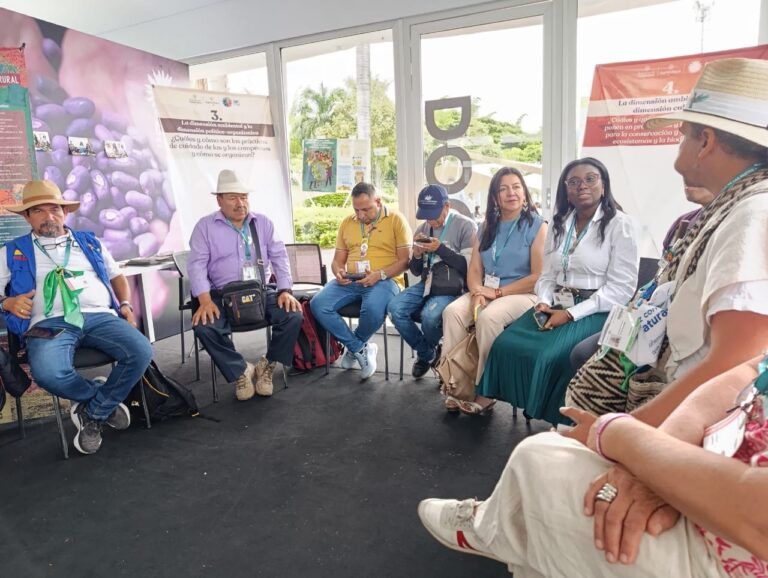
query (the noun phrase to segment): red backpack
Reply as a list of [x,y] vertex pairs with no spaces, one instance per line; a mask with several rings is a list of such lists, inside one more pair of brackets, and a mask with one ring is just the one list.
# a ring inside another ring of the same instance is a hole
[[[294,347],[293,367],[298,371],[305,372],[310,371],[318,367],[322,367],[326,365],[325,346],[326,331],[315,322],[310,306],[310,297],[302,296],[299,300],[302,308],[303,320],[300,332]],[[329,347],[330,357],[329,363],[336,361],[343,352],[343,347],[331,334]]]

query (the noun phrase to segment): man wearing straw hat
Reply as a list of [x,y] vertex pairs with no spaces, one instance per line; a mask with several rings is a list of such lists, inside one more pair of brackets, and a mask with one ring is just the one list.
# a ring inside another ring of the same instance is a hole
[[[300,304],[292,295],[292,280],[287,252],[284,244],[278,237],[272,221],[265,215],[249,211],[249,191],[232,170],[222,170],[218,177],[217,189],[213,193],[216,197],[220,210],[204,217],[197,223],[190,239],[190,253],[188,263],[191,292],[200,303],[192,318],[194,332],[226,379],[235,383],[236,398],[242,402],[256,395],[269,396],[273,393],[272,375],[277,361],[285,367],[292,364],[294,347],[300,331],[303,318]],[[261,258],[266,282],[274,272],[277,287],[270,286],[267,292],[266,317],[272,329],[272,336],[267,352],[255,365],[245,360],[235,348],[226,316],[222,315],[222,302],[215,292],[229,283],[240,280],[259,279],[259,258]],[[250,225],[253,221],[258,240],[251,239]],[[259,243],[257,253],[255,241]]]
[[[0,256],[0,307],[5,315],[7,329],[26,342],[29,363],[35,382],[55,395],[74,401],[70,413],[77,430],[73,443],[80,453],[93,454],[100,448],[103,424],[122,431],[130,425],[130,413],[122,402],[146,369],[152,357],[152,348],[145,336],[136,330],[130,299],[129,285],[112,257],[92,232],[73,231],[64,225],[66,215],[77,210],[80,203],[64,200],[56,183],[45,180],[32,180],[23,187],[21,204],[4,207],[24,217],[31,226],[31,232],[8,242],[4,259]],[[73,367],[73,354],[78,345],[98,349],[115,359],[116,364],[108,378],[87,379],[79,375]]]
[[[708,532],[706,549],[702,527],[677,523],[679,513],[650,488],[670,496],[682,487],[687,499],[716,496],[718,487],[690,459],[669,458],[672,443],[646,446],[655,448],[638,461],[620,459],[627,467],[613,466],[582,447],[591,439],[608,437],[639,420],[683,442],[679,447],[703,446],[716,454],[747,452],[744,421],[735,420],[706,436],[704,425],[723,419],[716,397],[703,398],[696,388],[713,391],[711,379],[760,356],[768,345],[768,60],[724,59],[707,64],[684,110],[648,121],[645,128],[654,130],[679,122],[682,139],[674,166],[688,187],[702,187],[717,194],[685,234],[658,280],[670,282],[666,334],[669,346],[656,364],[671,380],[664,391],[632,414],[608,413],[595,425],[596,417],[572,407],[562,411],[579,425],[563,435],[548,433],[528,438],[516,448],[489,500],[424,500],[418,510],[423,523],[435,538],[449,548],[484,555],[509,564],[515,575],[612,576],[721,576],[730,568],[744,569],[744,575],[756,576],[766,562]],[[686,485],[679,473],[662,463],[665,459],[686,465],[697,481]],[[670,413],[689,396],[698,419]],[[716,524],[725,533],[724,516],[709,518],[698,513],[697,524]],[[743,487],[760,503],[752,475],[742,473]],[[727,406],[735,396],[723,379],[721,395],[728,395]],[[752,466],[765,465],[754,456]]]

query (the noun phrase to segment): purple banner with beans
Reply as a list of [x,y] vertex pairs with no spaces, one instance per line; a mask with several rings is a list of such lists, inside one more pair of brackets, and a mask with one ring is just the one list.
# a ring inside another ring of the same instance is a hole
[[[56,183],[67,199],[80,201],[80,210],[68,216],[67,224],[76,229],[94,231],[118,261],[182,249],[184,245],[176,216],[177,200],[171,185],[163,141],[157,122],[152,95],[152,85],[188,86],[188,69],[186,65],[0,8],[0,46],[20,46],[24,43],[33,132],[48,134],[50,145],[36,151],[38,175]],[[94,154],[70,155],[70,137],[87,140]],[[171,307],[167,299],[162,301],[154,315],[157,321],[162,310]],[[157,335],[161,338],[165,332],[156,324]]]

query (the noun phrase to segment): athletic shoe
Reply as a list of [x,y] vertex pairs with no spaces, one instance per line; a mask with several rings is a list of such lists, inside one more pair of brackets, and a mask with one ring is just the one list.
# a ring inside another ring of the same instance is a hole
[[127,407],[121,402],[115,409],[105,422],[109,426],[117,430],[124,430],[128,428],[131,422],[130,413]]
[[265,356],[263,356],[256,365],[255,368],[255,393],[261,396],[271,396],[273,393],[273,374],[276,364],[275,362],[269,362]]
[[237,400],[244,401],[251,399],[255,395],[255,390],[253,382],[253,378],[255,373],[255,366],[247,361],[245,371],[237,380],[235,384],[235,391]]
[[361,351],[355,354],[356,359],[361,368],[361,376],[362,380],[366,380],[376,372],[376,363],[378,347],[375,343],[367,343]]
[[495,556],[488,551],[474,530],[474,511],[479,502],[473,499],[462,500],[426,499],[421,502],[418,507],[418,514],[423,524],[433,537],[446,547],[462,552],[487,557],[498,561]]
[[78,430],[74,438],[74,444],[77,450],[84,454],[93,454],[99,450],[102,440],[101,434],[102,424],[92,419],[86,412],[86,404],[77,402],[72,404],[70,411],[71,420]]
[[417,357],[417,358],[412,367],[412,374],[413,378],[418,379],[424,376],[429,370],[432,366],[432,361],[426,361],[422,359]]
[[346,370],[347,369],[354,369],[357,365],[357,359],[354,353],[347,348],[341,360],[341,367]]

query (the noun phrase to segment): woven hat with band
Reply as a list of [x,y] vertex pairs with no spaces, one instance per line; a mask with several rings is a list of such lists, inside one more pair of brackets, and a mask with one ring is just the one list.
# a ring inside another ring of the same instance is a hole
[[54,204],[66,207],[70,207],[75,212],[81,204],[77,201],[69,201],[64,199],[60,189],[54,182],[47,180],[31,180],[25,185],[22,191],[22,196],[21,203],[17,205],[10,205],[3,207],[8,211],[16,213],[21,213],[35,206],[46,204]]
[[248,194],[250,191],[244,184],[240,182],[235,172],[231,170],[226,169],[219,172],[217,184],[217,190],[211,193],[215,194],[234,193],[239,194]]
[[768,60],[733,58],[713,61],[706,64],[699,79],[683,109],[677,112],[649,119],[644,123],[647,130],[657,130],[680,121],[685,121],[699,124],[724,131],[768,148]]

